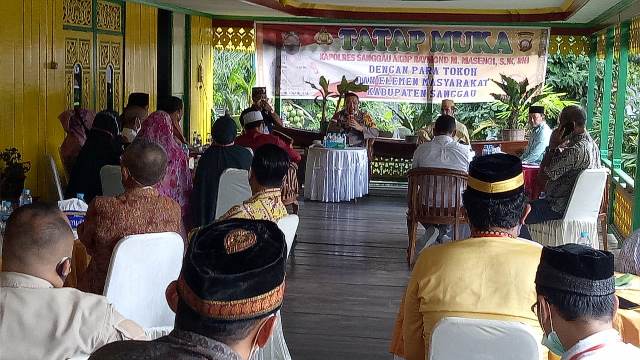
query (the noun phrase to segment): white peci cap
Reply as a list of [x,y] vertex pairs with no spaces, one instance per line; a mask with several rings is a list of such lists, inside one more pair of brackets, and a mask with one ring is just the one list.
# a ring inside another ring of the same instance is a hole
[[250,111],[243,116],[243,122],[245,125],[248,124],[263,120],[262,112],[258,111]]

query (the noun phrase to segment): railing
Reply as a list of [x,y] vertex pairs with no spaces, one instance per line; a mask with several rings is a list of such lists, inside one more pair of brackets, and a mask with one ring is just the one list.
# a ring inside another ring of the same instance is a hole
[[621,169],[613,169],[611,162],[607,159],[603,159],[602,163],[611,170],[612,174],[610,178],[611,200],[610,213],[608,221],[611,223],[614,233],[620,241],[627,237],[631,234],[632,230],[633,209],[634,201],[633,191],[635,184],[634,180]]

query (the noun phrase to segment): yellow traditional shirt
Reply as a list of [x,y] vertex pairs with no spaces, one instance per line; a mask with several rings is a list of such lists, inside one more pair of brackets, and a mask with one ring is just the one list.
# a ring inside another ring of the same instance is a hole
[[268,220],[276,222],[287,215],[287,211],[281,199],[281,188],[272,188],[259,192],[244,202],[240,205],[237,205],[228,210],[219,220],[225,220],[233,218],[238,218],[256,220]]
[[420,254],[411,275],[404,299],[396,323],[391,348],[392,352],[409,360],[426,360],[433,328],[442,319],[447,317],[480,318],[521,322],[530,325],[541,338],[542,334],[536,315],[531,311],[531,307],[536,301],[535,276],[542,248],[539,244],[521,239],[499,238],[473,238],[447,244],[428,248]]
[[[469,145],[471,144],[471,142],[467,127],[462,123],[456,120],[456,130],[454,134],[454,140]],[[416,131],[416,135],[418,136],[418,145],[432,140],[434,136],[433,137],[433,133],[435,122]]]

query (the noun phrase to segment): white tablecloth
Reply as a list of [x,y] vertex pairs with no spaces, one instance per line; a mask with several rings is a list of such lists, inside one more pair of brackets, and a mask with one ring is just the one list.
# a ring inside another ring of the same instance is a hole
[[368,187],[369,179],[367,150],[363,148],[331,149],[320,147],[310,147],[308,151],[305,174],[304,196],[308,199],[329,202],[349,201],[368,194]]

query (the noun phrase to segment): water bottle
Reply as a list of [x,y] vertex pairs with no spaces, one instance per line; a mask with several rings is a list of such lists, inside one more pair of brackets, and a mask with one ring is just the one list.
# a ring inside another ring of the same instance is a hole
[[188,159],[189,156],[189,148],[187,144],[183,144],[182,146],[184,154],[185,153]]
[[25,188],[22,193],[19,199],[19,206],[21,207],[32,203],[32,197],[30,191],[30,190]]
[[77,199],[83,201],[84,203],[84,193],[77,193],[76,196]]
[[580,237],[577,241],[576,243],[582,245],[588,246],[591,247],[592,245],[591,241],[589,238],[589,233],[584,231],[580,233]]
[[7,201],[2,201],[0,204],[0,222],[6,222],[11,214],[12,213],[12,209],[11,202]]

